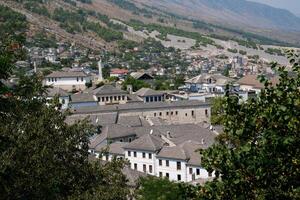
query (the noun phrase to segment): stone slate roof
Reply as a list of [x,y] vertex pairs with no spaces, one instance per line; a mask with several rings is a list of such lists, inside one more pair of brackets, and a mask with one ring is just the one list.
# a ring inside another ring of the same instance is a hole
[[129,143],[123,142],[116,142],[108,145],[104,145],[100,146],[100,145],[95,148],[95,151],[100,152],[106,149],[107,147],[108,153],[109,153],[113,155],[119,155],[124,156],[124,149],[123,147]]
[[199,152],[196,151],[200,149],[204,146],[202,144],[189,140],[179,145],[171,147],[165,146],[163,147],[157,156],[159,158],[166,158],[178,160],[182,160],[187,161],[187,164],[193,166],[201,166],[201,157]]
[[163,147],[157,156],[158,157],[166,158],[170,158],[180,160],[187,160],[188,158],[188,157],[185,152],[181,147],[177,146],[170,147],[166,146],[164,147]]
[[116,95],[121,94],[119,95],[126,94],[127,94],[127,92],[123,90],[117,88],[111,85],[104,85],[100,87],[95,89],[93,92],[94,95]]
[[146,76],[150,79],[154,79],[150,74],[142,72],[133,72],[129,75],[132,77],[136,79],[139,79],[143,77],[144,76]]
[[93,94],[87,93],[78,93],[71,95],[71,103],[75,103],[88,102],[96,102],[98,101],[94,98]]
[[47,91],[47,97],[53,97],[57,95],[61,97],[65,97],[69,96],[69,93],[66,91],[62,89],[57,87],[52,87],[54,88],[48,88]]
[[161,149],[163,146],[165,142],[159,137],[153,134],[149,134],[151,133],[147,134],[146,134],[128,144],[129,145],[124,146],[125,149],[142,150],[155,152]]
[[107,139],[115,139],[119,138],[132,136],[136,136],[136,132],[135,134],[134,128],[118,124],[110,124],[112,125],[105,126],[102,131],[102,135],[103,133],[107,135]]
[[141,127],[142,125],[142,124],[141,120],[139,116],[121,116],[123,115],[119,116],[117,124],[124,125],[124,126],[137,127]]
[[225,85],[230,83],[234,81],[233,79],[229,78],[219,74],[201,74],[197,76],[190,79],[184,82],[188,83],[197,84],[203,84],[208,82],[206,80],[211,78],[211,79],[215,81],[214,84],[219,85]]
[[77,123],[76,122],[76,121],[85,119],[86,118],[91,121],[91,124],[97,126],[103,126],[111,124],[115,124],[117,120],[117,113],[100,113],[102,114],[92,115],[88,115],[90,116],[84,115],[75,115],[67,116],[66,121],[66,123],[71,124]]
[[165,94],[164,92],[160,91],[156,91],[150,88],[142,88],[136,92],[135,93],[136,95],[141,97],[152,96],[161,96]]
[[126,97],[128,97],[127,100],[128,98],[128,103],[143,103],[143,99],[134,94],[130,94]]
[[151,102],[146,104],[142,103],[132,103],[128,104],[112,105],[101,106],[87,107],[78,108],[74,110],[74,114],[89,114],[93,113],[110,112],[118,112],[132,110],[136,110],[141,111],[145,110],[162,109],[179,108],[200,107],[205,106],[210,106],[210,104],[211,103],[194,100],[188,101],[183,100],[185,101],[165,102]]
[[88,76],[85,72],[81,71],[55,71],[45,77],[49,78],[53,78],[68,77],[86,77]]

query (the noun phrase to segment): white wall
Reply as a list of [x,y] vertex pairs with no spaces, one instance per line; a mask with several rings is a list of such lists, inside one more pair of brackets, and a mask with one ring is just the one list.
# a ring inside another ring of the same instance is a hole
[[[187,181],[186,176],[186,161],[180,160],[174,160],[162,158],[156,158],[157,173],[156,177],[157,175],[159,178],[159,172],[162,172],[164,178],[165,176],[166,178],[166,173],[169,173],[169,180],[174,181],[178,181],[178,175],[181,175],[181,181],[185,182]],[[181,169],[179,170],[177,170],[177,162],[180,162],[181,164]],[[162,166],[159,166],[159,160],[161,159],[162,161]],[[166,160],[169,160],[169,166],[166,166]]]
[[[125,153],[125,158],[129,160],[130,161],[130,165],[133,170],[134,168],[134,164],[137,164],[137,171],[144,172],[143,167],[143,165],[146,165],[146,173],[149,174],[154,175],[156,174],[155,161],[156,157],[154,153],[153,152],[145,151],[130,150],[126,150]],[[152,167],[152,173],[149,172],[149,168],[150,164]],[[149,159],[149,153],[153,154],[151,159]],[[131,156],[128,156],[128,151],[132,152],[131,153]],[[143,151],[145,154],[145,158],[143,158]],[[136,157],[134,157],[134,152],[136,152]]]

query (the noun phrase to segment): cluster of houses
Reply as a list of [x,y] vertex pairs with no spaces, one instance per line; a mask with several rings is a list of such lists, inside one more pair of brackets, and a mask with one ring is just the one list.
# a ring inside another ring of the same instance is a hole
[[[209,99],[218,96],[224,95],[227,85],[231,91],[246,99],[255,96],[263,86],[257,79],[255,75],[248,75],[237,81],[219,74],[203,73],[185,81],[185,85],[174,91],[157,91],[150,88],[142,88],[134,92],[129,84],[126,91],[116,84],[104,84],[98,87],[93,84],[90,88],[86,84],[102,81],[102,63],[98,62],[99,72],[95,75],[86,73],[82,71],[57,71],[45,76],[44,84],[54,86],[49,88],[48,99],[58,95],[63,109],[70,108],[73,114],[67,118],[66,122],[72,124],[87,117],[94,126],[101,127],[99,133],[90,138],[90,153],[99,159],[109,161],[115,158],[128,160],[130,170],[149,175],[160,177],[165,177],[173,181],[180,181],[192,183],[202,183],[215,177],[214,171],[207,171],[201,164],[201,156],[198,150],[207,148],[214,143],[214,139],[223,130],[219,127],[214,127],[210,125],[211,108]],[[129,75],[135,79],[147,82],[153,81],[153,76],[144,72],[134,72]],[[128,70],[116,69],[112,71],[111,76],[121,79],[128,76]],[[272,82],[276,84],[276,79],[272,77]]]

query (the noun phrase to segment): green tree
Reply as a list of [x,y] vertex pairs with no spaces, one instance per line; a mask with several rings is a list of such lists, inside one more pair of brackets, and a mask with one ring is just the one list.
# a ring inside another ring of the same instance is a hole
[[212,100],[211,111],[211,123],[215,125],[222,125],[224,121],[225,116],[224,107],[225,99],[222,97],[217,97]]
[[265,84],[265,88],[262,90],[257,99],[252,99],[247,102],[240,103],[238,97],[227,94],[225,98],[225,105],[224,133],[219,136],[217,142],[210,148],[202,152],[202,162],[209,171],[216,171],[219,178],[212,182],[207,184],[202,190],[200,199],[300,199],[300,139],[299,135],[300,131],[300,76],[299,57],[295,55],[292,50],[288,53],[295,76],[290,77],[289,74],[284,67],[277,67],[276,63],[271,67],[279,73],[280,81],[276,86],[272,85],[266,78],[261,77],[261,81]]
[[148,177],[142,178],[140,181],[140,187],[136,192],[136,198],[139,200],[188,200],[197,198],[197,192],[199,188],[185,183],[180,183],[172,182],[167,179],[164,179],[150,176]]
[[106,199],[125,199],[129,192],[126,186],[126,177],[120,172],[124,165],[123,161],[115,160],[109,163],[91,162],[89,160],[88,145],[90,136],[98,131],[98,129],[90,125],[87,120],[79,121],[73,125],[66,125],[65,120],[68,112],[62,113],[56,109],[59,107],[58,98],[50,101],[46,99],[46,92],[47,88],[42,85],[42,78],[36,75],[29,77],[21,77],[17,85],[13,88],[6,86],[5,82],[11,73],[12,63],[19,57],[19,48],[22,44],[19,36],[12,31],[12,34],[6,31],[6,37],[0,39],[0,113],[0,158],[1,162],[0,167],[0,199]]
[[136,91],[144,87],[145,88],[150,88],[150,85],[147,83],[143,81],[139,80],[136,79],[130,76],[129,75],[123,83],[122,86],[123,91],[124,90],[126,90],[127,85],[132,85],[133,89],[133,91]]

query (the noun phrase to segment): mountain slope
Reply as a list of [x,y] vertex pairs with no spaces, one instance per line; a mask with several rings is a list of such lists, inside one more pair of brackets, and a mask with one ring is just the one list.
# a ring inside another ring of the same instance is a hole
[[182,0],[136,0],[144,4],[156,7],[162,9],[166,11],[176,13],[183,16],[197,19],[204,20],[211,22],[216,22],[221,24],[230,25],[234,27],[242,26],[245,27],[251,27],[273,29],[277,29],[293,31],[300,31],[300,18],[296,16],[290,12],[286,10],[275,8],[259,3],[252,2],[244,0],[188,0],[190,1]]

